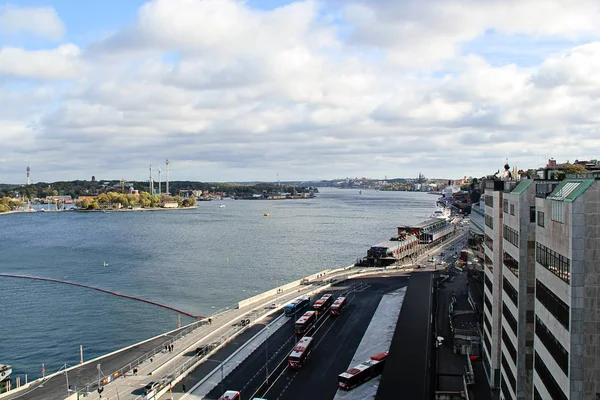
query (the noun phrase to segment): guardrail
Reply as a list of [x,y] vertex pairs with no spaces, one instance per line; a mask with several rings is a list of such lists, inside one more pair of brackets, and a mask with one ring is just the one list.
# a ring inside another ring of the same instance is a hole
[[187,335],[196,329],[208,324],[207,320],[202,320],[191,324],[179,332],[170,339],[159,346],[154,347],[153,349],[117,370],[103,376],[100,379],[81,386],[77,392],[84,394],[95,390],[100,386],[108,383],[117,378],[133,372],[133,370],[144,362],[152,358],[157,354],[163,352],[166,344],[172,344],[183,337]]

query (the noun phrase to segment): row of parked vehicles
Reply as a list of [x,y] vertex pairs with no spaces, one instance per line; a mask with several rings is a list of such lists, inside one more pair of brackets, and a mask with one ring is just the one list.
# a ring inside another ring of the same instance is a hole
[[[287,360],[289,368],[296,370],[300,369],[310,356],[316,343],[313,337],[305,335],[316,330],[316,324],[319,318],[327,313],[334,318],[341,315],[348,303],[347,298],[343,296],[338,297],[334,300],[332,294],[327,293],[313,303],[312,310],[305,311],[310,305],[310,297],[302,297],[284,306],[284,315],[294,317],[304,311],[294,324],[294,333],[300,338],[288,356]],[[376,354],[369,359],[347,370],[338,376],[338,387],[344,390],[350,390],[376,376],[382,373],[388,353],[384,352]],[[241,400],[240,392],[228,390],[218,400]],[[267,400],[255,398],[252,400]]]

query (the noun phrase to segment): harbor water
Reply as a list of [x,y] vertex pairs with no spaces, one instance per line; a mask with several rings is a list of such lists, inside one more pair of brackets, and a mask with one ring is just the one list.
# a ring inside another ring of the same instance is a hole
[[[0,216],[0,273],[45,277],[84,284],[169,305],[196,315],[210,315],[245,298],[324,269],[348,266],[365,255],[369,246],[393,236],[398,225],[416,223],[428,218],[435,209],[436,196],[424,193],[345,190],[325,188],[313,199],[279,200],[231,200],[200,202],[197,209],[142,212],[76,213],[25,213]],[[57,283],[0,277],[0,301],[3,316],[0,320],[0,363],[13,365],[13,377],[27,374],[30,380],[40,377],[43,362],[47,374],[79,363],[79,345],[83,346],[84,360],[90,359],[176,328],[177,313],[148,304],[92,290]],[[182,325],[191,322],[190,318],[181,316]]]

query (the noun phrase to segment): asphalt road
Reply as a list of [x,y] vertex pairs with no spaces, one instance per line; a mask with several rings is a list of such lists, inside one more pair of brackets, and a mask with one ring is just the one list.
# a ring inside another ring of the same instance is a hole
[[[321,319],[314,337],[316,342],[311,356],[300,370],[294,371],[287,368],[287,356],[295,343],[293,333],[293,317],[267,340],[267,351],[264,344],[233,371],[225,380],[223,387],[219,386],[209,393],[206,399],[216,399],[226,390],[239,390],[243,398],[263,397],[270,399],[302,400],[311,399],[332,399],[337,391],[337,376],[347,369],[378,305],[383,295],[406,285],[408,281],[407,276],[388,276],[390,277],[362,278],[351,281],[351,285],[362,285],[347,296],[351,301],[340,317],[332,318],[327,315]],[[350,286],[348,281],[327,290],[336,297]],[[271,375],[268,384],[265,384],[266,374],[264,367],[267,357],[269,361],[269,371]]]
[[[79,390],[87,384],[94,382],[98,379],[98,375],[97,364],[101,364],[102,371],[108,374],[125,366],[158,347],[161,348],[171,340],[171,336],[186,328],[182,328],[173,333],[169,336],[165,335],[106,357],[101,358],[97,362],[89,363],[68,371],[68,379],[69,385],[75,385]],[[5,397],[2,400],[64,400],[67,396],[67,377],[62,373],[48,379],[48,380],[24,390]]]
[[385,365],[377,393],[376,399],[389,399],[398,398],[399,394],[408,399],[428,399],[430,394],[429,380],[430,374],[429,364],[431,355],[430,351],[432,343],[430,320],[431,316],[432,298],[431,294],[432,282],[431,272],[413,273],[404,300],[390,348],[390,353]]

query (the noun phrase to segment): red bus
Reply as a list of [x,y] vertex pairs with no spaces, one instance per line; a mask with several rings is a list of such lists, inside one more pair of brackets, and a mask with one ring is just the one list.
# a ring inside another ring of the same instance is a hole
[[347,304],[346,299],[345,297],[338,297],[332,305],[330,309],[331,315],[334,316],[338,316],[340,315]]
[[218,400],[241,400],[241,395],[239,391],[227,390],[221,397],[220,396]]
[[289,367],[294,369],[298,369],[302,366],[304,362],[309,356],[312,351],[313,343],[313,337],[303,337],[298,341],[296,345],[291,352],[288,357],[288,363]]
[[317,319],[316,311],[308,311],[300,317],[296,322],[294,328],[294,332],[299,335],[303,335],[312,328],[313,324],[315,324]]
[[332,294],[324,294],[322,297],[313,304],[313,309],[319,313],[323,313],[328,311],[333,301]]
[[369,360],[359,364],[354,367],[349,369],[338,376],[338,387],[344,390],[350,390],[359,385],[380,374],[384,367],[388,354],[388,352],[383,352],[372,356]]
[[460,255],[460,259],[465,262],[469,261],[468,260],[468,250],[462,250]]

